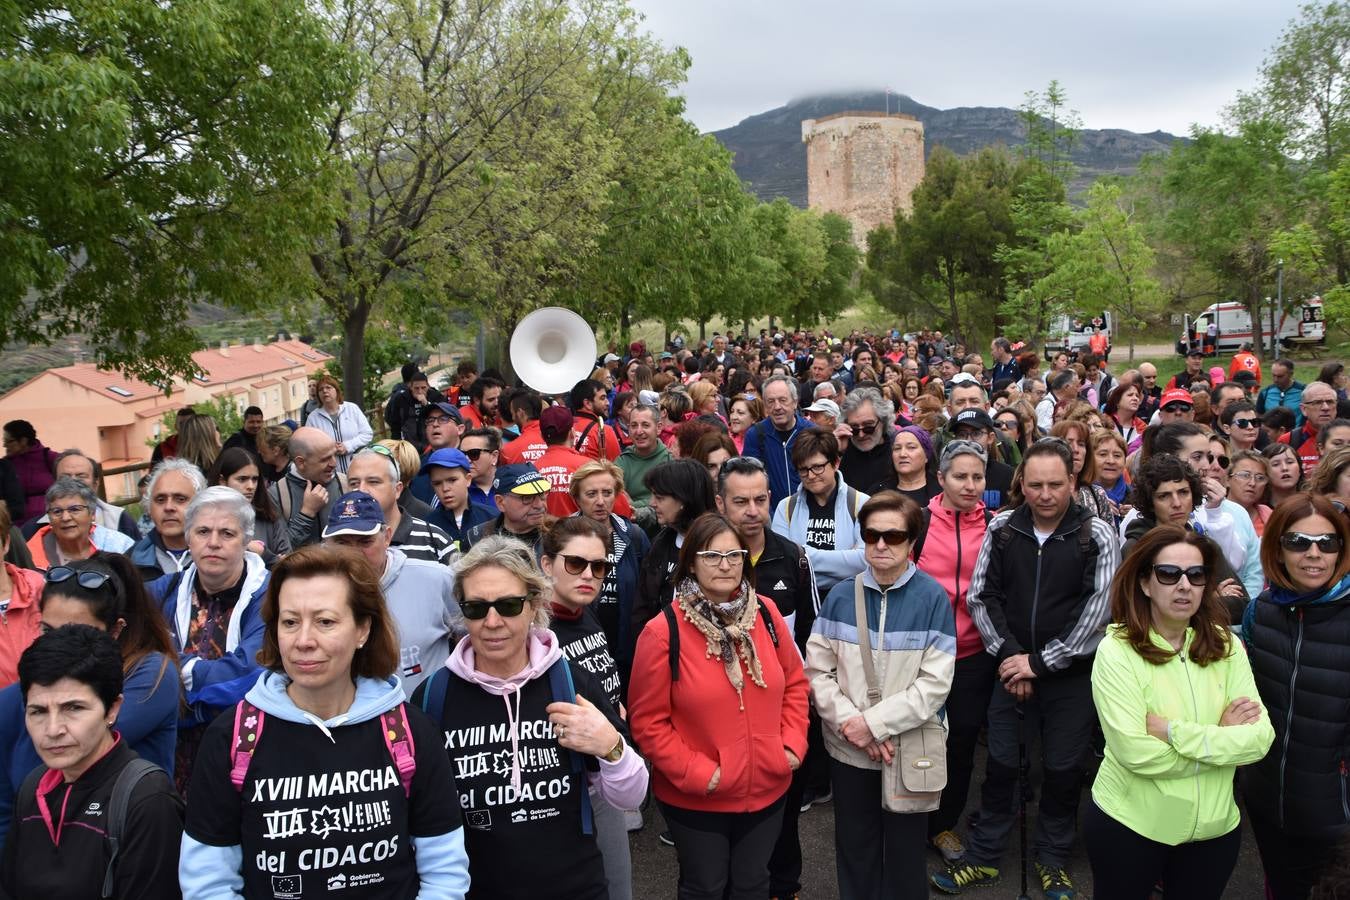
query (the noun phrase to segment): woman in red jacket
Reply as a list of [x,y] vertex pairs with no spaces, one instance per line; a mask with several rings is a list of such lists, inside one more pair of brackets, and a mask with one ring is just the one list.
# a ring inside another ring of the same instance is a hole
[[995,679],[996,660],[988,654],[966,607],[966,593],[989,522],[983,499],[987,453],[980,444],[967,440],[952,440],[945,446],[939,464],[939,481],[943,492],[930,501],[927,508],[929,521],[922,543],[913,550],[916,567],[934,578],[946,591],[956,616],[957,656],[953,685],[946,704],[948,728],[947,747],[948,780],[938,809],[928,816],[929,843],[951,864],[964,858],[964,846],[953,830],[967,800],[978,734],[983,726]]
[[749,578],[748,548],[725,517],[710,512],[697,518],[687,532],[675,574],[675,601],[645,626],[637,642],[629,698],[631,733],[652,766],[652,786],[675,842],[680,868],[678,896],[682,900],[765,898],[769,889],[768,862],[780,829],[785,792],[806,750],[808,686],[791,632],[774,604],[757,595]]

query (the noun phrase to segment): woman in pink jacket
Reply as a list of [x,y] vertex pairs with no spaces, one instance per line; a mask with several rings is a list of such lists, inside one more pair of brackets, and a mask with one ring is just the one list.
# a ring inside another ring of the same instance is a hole
[[996,660],[988,654],[966,607],[966,595],[989,520],[983,501],[987,455],[981,444],[967,440],[953,440],[944,447],[939,464],[939,481],[943,492],[931,500],[925,512],[929,520],[923,541],[914,548],[913,559],[920,570],[933,577],[945,590],[956,614],[957,656],[952,689],[946,704],[948,728],[947,749],[948,780],[938,809],[928,816],[929,842],[950,864],[964,858],[964,846],[953,830],[967,799],[978,734],[983,726],[995,679]]
[[[40,615],[38,601],[45,583],[42,575],[37,571],[17,567],[7,562],[0,561],[0,688],[18,681],[17,667],[19,656],[40,634]],[[0,558],[9,552],[12,523],[7,507],[0,502]]]
[[675,601],[645,626],[637,642],[629,694],[630,722],[634,739],[652,765],[652,788],[675,842],[680,871],[678,893],[680,900],[744,900],[769,896],[768,862],[780,830],[786,790],[806,751],[808,685],[791,631],[773,603],[757,595],[749,578],[748,549],[727,518],[707,512],[694,521],[686,535],[675,574]]

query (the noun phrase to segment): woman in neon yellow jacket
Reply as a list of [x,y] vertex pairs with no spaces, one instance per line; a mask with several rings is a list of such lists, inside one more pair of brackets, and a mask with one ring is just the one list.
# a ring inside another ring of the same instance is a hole
[[1106,740],[1105,756],[1092,789],[1093,802],[1084,817],[1083,835],[1093,872],[1094,900],[1141,900],[1162,880],[1168,894],[1195,900],[1221,897],[1236,862],[1241,841],[1238,810],[1233,797],[1234,767],[1261,760],[1273,741],[1273,730],[1257,692],[1245,650],[1229,631],[1213,575],[1220,550],[1207,537],[1172,526],[1158,526],[1142,537],[1117,571],[1112,588],[1113,623],[1097,650],[1092,677],[1093,696]]

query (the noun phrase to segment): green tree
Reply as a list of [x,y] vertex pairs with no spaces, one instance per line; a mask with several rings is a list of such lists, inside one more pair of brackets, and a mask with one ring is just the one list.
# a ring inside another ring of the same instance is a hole
[[1000,332],[1026,338],[1044,334],[1051,317],[1066,310],[1070,299],[1062,292],[1048,289],[1044,280],[1056,265],[1050,242],[1070,229],[1074,221],[1073,212],[1067,202],[1064,182],[1039,160],[1031,158],[1019,165],[1010,205],[1013,232],[1009,241],[998,246],[994,256],[1004,268],[1005,297],[998,307]]
[[1219,279],[1224,288],[1243,298],[1254,320],[1259,318],[1262,298],[1269,293],[1277,257],[1272,253],[1271,236],[1293,224],[1294,174],[1282,149],[1286,146],[1284,128],[1277,123],[1265,120],[1243,123],[1238,134],[1231,136],[1201,129],[1194,130],[1192,143],[1175,146],[1167,161],[1163,185],[1171,201],[1168,217],[1169,236]]
[[1067,108],[1068,95],[1057,80],[1052,80],[1044,92],[1027,91],[1019,111],[1019,116],[1026,130],[1026,142],[1022,148],[1023,156],[1040,162],[1048,171],[1052,179],[1067,182],[1071,176],[1072,168],[1070,154],[1079,141],[1081,126],[1081,118],[1078,112]]
[[301,0],[206,0],[189,4],[122,0],[76,4],[27,0],[0,3],[0,253],[0,344],[47,341],[83,332],[99,361],[151,382],[192,373],[197,338],[185,324],[189,302],[209,299],[246,307],[277,304],[306,291],[298,258],[318,224],[324,190],[322,117],[349,90],[351,63]]
[[1077,229],[1060,231],[1049,239],[1048,250],[1054,267],[1036,286],[1037,292],[1047,296],[1067,296],[1075,309],[1085,316],[1106,309],[1114,311],[1118,334],[1128,334],[1130,363],[1134,360],[1136,335],[1164,306],[1165,298],[1160,285],[1152,275],[1155,257],[1124,203],[1119,185],[1099,181],[1089,189],[1086,206],[1075,213]]

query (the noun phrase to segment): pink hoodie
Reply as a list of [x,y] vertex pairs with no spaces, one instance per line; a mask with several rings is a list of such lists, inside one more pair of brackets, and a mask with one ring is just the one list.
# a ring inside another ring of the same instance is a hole
[[[509,678],[500,678],[476,670],[471,639],[460,640],[451,653],[446,665],[452,673],[492,694],[501,696],[506,706],[512,749],[512,786],[518,790],[522,784],[518,744],[518,725],[520,705],[520,688],[536,678],[547,678],[547,671],[563,654],[554,634],[550,630],[531,627],[527,640],[529,661],[524,669]],[[591,785],[608,804],[619,809],[637,809],[645,797],[648,783],[648,771],[637,753],[626,740],[623,755],[615,762],[599,759],[599,773],[588,773]]]
[[917,563],[919,569],[931,576],[944,588],[953,607],[956,623],[958,660],[985,651],[983,641],[967,609],[967,592],[976,562],[987,528],[984,503],[980,503],[969,512],[960,514],[942,505],[943,494],[939,494],[929,501],[930,520],[924,542],[921,556]]

